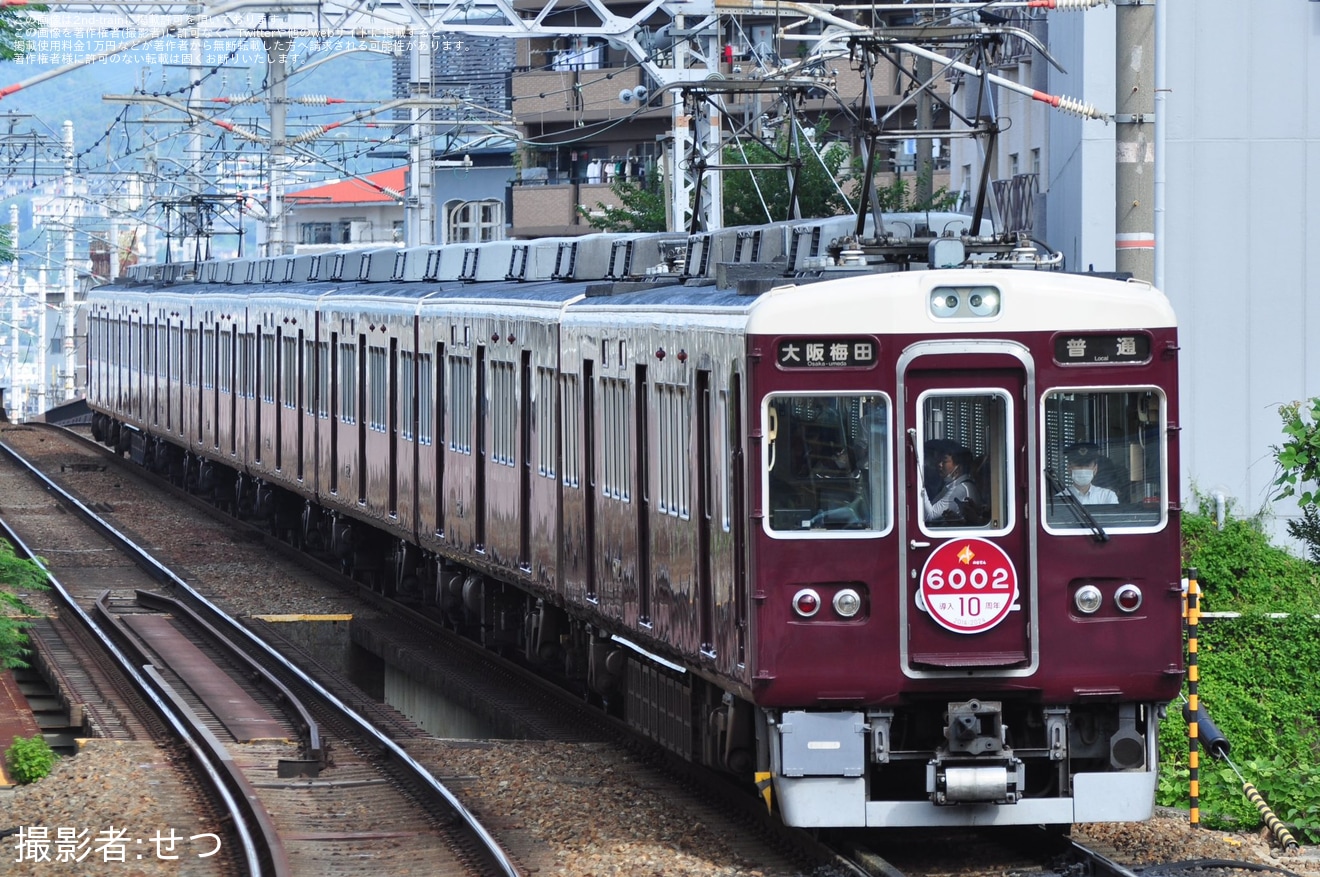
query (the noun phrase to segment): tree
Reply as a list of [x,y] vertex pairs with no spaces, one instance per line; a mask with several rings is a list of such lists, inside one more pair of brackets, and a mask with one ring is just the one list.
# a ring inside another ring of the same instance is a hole
[[[26,36],[42,27],[41,22],[11,7],[0,7],[0,60],[14,60],[26,54],[28,47]],[[43,5],[33,5],[26,8],[33,11],[46,11],[47,7]]]
[[1307,403],[1295,402],[1281,406],[1279,410],[1283,422],[1284,444],[1273,448],[1279,472],[1274,483],[1280,489],[1274,499],[1296,496],[1302,513],[1301,519],[1287,521],[1287,529],[1290,535],[1307,545],[1311,560],[1320,564],[1320,398],[1314,398]]
[[[0,7],[0,60],[11,61],[25,55],[29,47],[26,36],[42,27],[40,22],[11,7]],[[10,238],[10,230],[8,225],[0,225],[0,262],[13,262],[16,244]],[[37,11],[46,11],[47,7],[43,5],[36,5],[27,8]],[[0,656],[4,652],[0,646]]]
[[20,591],[47,590],[46,575],[39,565],[31,560],[19,558],[10,543],[0,539],[0,668],[9,669],[27,667],[22,657],[27,654],[25,629],[30,623],[13,616],[38,614],[21,600]]
[[577,208],[579,215],[583,216],[591,227],[605,232],[661,232],[667,230],[666,206],[662,188],[655,180],[657,174],[650,174],[646,185],[618,178],[611,183],[611,190],[622,203],[623,207],[616,207],[597,202],[598,212],[593,212],[580,205]]
[[[929,183],[933,175],[933,169],[927,164],[920,173],[916,174],[911,185],[908,178],[897,176],[889,184],[881,185],[873,179],[881,209],[886,212],[917,212],[950,210],[956,207],[959,197],[957,193],[951,192],[945,186],[933,191],[928,198],[920,198],[920,193],[930,188]],[[864,171],[859,160],[855,167],[859,178]]]
[[[786,133],[781,133],[772,146],[756,141],[724,147],[724,164],[756,165],[789,162],[797,175],[797,194],[802,218],[833,216],[849,211],[849,206],[836,183],[850,155],[848,147],[840,141],[828,144],[816,155],[810,145],[805,143],[795,155]],[[726,226],[759,224],[795,218],[791,214],[789,176],[786,170],[778,168],[723,171],[724,222]],[[814,141],[822,142],[828,130],[828,119],[822,118],[814,131]]]
[[9,263],[14,261],[16,248],[11,238],[11,228],[7,223],[0,225],[0,262]]

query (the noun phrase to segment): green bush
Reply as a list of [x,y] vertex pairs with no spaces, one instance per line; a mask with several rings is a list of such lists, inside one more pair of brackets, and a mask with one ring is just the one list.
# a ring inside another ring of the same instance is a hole
[[27,784],[35,782],[49,775],[58,758],[41,734],[37,734],[30,738],[16,738],[10,748],[6,751],[5,756],[10,775],[14,781],[20,784]]
[[[1205,619],[1198,630],[1199,699],[1232,746],[1231,759],[1245,780],[1254,784],[1275,813],[1302,843],[1320,841],[1320,733],[1315,705],[1320,701],[1320,597],[1315,566],[1268,542],[1260,517],[1227,517],[1223,530],[1217,529],[1213,514],[1191,509],[1183,514],[1184,564],[1199,571],[1203,611],[1243,613],[1240,618]],[[1260,814],[1243,794],[1242,781],[1229,764],[1213,760],[1201,747],[1199,804],[1203,824],[1215,828],[1250,831],[1261,824]],[[1161,805],[1187,807],[1189,768],[1187,729],[1179,714],[1183,704],[1175,701],[1161,729],[1161,769],[1157,797]],[[1200,509],[1210,508],[1204,496],[1198,496]]]
[[8,541],[0,539],[0,670],[27,667],[24,657],[27,653],[25,629],[29,624],[20,616],[36,614],[34,610],[26,605],[20,596],[23,591],[47,590],[46,576],[41,566],[29,559],[19,558]]

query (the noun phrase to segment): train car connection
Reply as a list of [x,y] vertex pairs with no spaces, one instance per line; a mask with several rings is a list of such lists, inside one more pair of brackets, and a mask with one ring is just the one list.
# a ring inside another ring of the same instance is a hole
[[787,824],[806,827],[1051,824],[1146,819],[1153,810],[1159,717],[1182,683],[1176,319],[1165,297],[1147,284],[1056,271],[1022,243],[973,234],[963,217],[941,216],[941,233],[909,242],[840,240],[851,218],[690,235],[608,235],[136,268],[130,279],[88,294],[89,398],[98,439],[297,544],[335,558],[362,582],[427,607],[487,646],[551,669],[661,744],[689,759],[773,786],[773,804]]

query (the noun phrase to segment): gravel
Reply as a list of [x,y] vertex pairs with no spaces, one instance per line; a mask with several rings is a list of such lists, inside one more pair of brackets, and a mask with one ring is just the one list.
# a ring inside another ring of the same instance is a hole
[[[443,741],[418,741],[414,754],[425,761],[442,760],[451,789],[475,812],[497,813],[501,823],[517,823],[527,837],[519,858],[532,859],[539,875],[652,875],[668,877],[750,877],[761,873],[753,861],[704,827],[700,813],[662,801],[634,775],[631,766],[591,744],[518,743],[534,749],[516,770],[508,770],[509,759],[491,748]],[[108,828],[121,828],[144,843],[129,849],[129,861],[104,862],[91,853],[76,873],[142,877],[216,874],[216,866],[183,843],[178,861],[156,860],[150,838],[173,827],[181,837],[217,830],[191,821],[174,803],[179,793],[165,757],[152,744],[91,740],[76,757],[62,759],[50,778],[0,794],[0,827],[45,826],[53,839],[58,828],[87,829],[92,839]],[[1232,833],[1190,827],[1186,812],[1162,810],[1150,822],[1076,826],[1072,837],[1085,844],[1096,846],[1116,860],[1138,869],[1158,863],[1198,859],[1226,859],[1273,867],[1309,877],[1320,877],[1320,849],[1309,847],[1283,854],[1264,832]],[[0,839],[1,872],[14,877],[51,877],[72,872],[64,862],[17,862],[16,837]],[[565,781],[590,785],[594,794],[576,799],[596,802],[588,813],[563,812],[569,800],[553,794]]]
[[[43,830],[50,841],[47,861],[32,860],[39,853],[35,844],[20,846],[17,834],[0,839],[0,872],[9,877],[59,877],[70,874],[86,875],[113,874],[117,877],[209,877],[220,873],[219,860],[226,858],[224,851],[214,857],[200,858],[198,854],[210,851],[215,841],[203,837],[191,842],[190,837],[223,832],[219,826],[201,824],[193,814],[193,806],[166,752],[150,743],[88,739],[78,755],[62,758],[48,777],[36,783],[0,792],[0,831],[16,828]],[[82,862],[61,861],[57,838],[79,836],[71,846]],[[157,845],[152,839],[167,836],[172,832],[179,839],[171,852],[168,844]],[[122,830],[122,845],[110,841],[111,833]],[[157,857],[158,848],[162,856],[177,855],[177,860]]]

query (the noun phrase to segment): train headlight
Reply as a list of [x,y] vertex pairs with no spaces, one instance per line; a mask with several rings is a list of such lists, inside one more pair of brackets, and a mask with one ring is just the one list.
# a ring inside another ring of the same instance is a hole
[[1121,612],[1130,613],[1137,611],[1142,603],[1142,592],[1138,587],[1132,584],[1126,584],[1119,588],[1115,595],[1115,602]]
[[1102,603],[1102,595],[1099,589],[1093,585],[1085,585],[1077,590],[1074,596],[1074,602],[1079,612],[1088,615],[1095,613],[1100,607]]
[[852,618],[859,612],[862,604],[860,596],[854,589],[846,588],[836,593],[833,599],[833,607],[838,615],[845,618]]
[[935,289],[931,296],[930,305],[932,313],[938,317],[949,317],[954,315],[959,307],[959,297],[947,288]]
[[979,317],[988,317],[996,315],[999,311],[1000,302],[999,291],[992,287],[977,287],[970,290],[968,296],[968,307],[972,314]]
[[792,602],[795,611],[800,617],[809,618],[813,616],[819,611],[821,604],[820,595],[814,590],[807,587],[796,592]]

